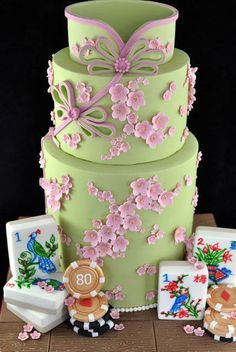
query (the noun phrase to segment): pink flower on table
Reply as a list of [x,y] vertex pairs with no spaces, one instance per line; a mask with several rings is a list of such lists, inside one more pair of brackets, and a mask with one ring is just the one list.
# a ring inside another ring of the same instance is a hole
[[106,225],[107,223],[107,225],[112,227],[115,230],[119,229],[119,228],[123,221],[121,216],[118,214],[112,213],[114,214],[109,214],[107,217]]
[[87,230],[83,233],[85,234],[84,239],[83,237],[84,242],[90,242],[92,246],[95,246],[100,242],[101,238],[100,231],[98,232],[95,230]]
[[129,215],[134,215],[135,213],[135,205],[133,204],[129,201],[126,202],[119,206],[118,210],[120,211],[122,217],[125,217]]
[[44,291],[45,289],[45,292],[49,293],[53,293],[54,292],[54,288],[50,285],[46,285],[48,286],[45,286]]
[[165,191],[167,192],[163,192],[158,199],[159,202],[162,207],[164,208],[172,204],[173,202],[174,193],[172,192]]
[[147,237],[147,241],[149,245],[154,245],[157,241],[157,236],[156,238],[155,234],[153,234]]
[[111,100],[114,102],[119,102],[117,101],[124,102],[127,100],[127,95],[129,92],[129,91],[123,84],[117,83],[119,84],[116,84],[109,89],[109,92],[111,96]]
[[155,291],[150,291],[148,292],[147,292],[145,297],[147,301],[148,300],[153,300],[156,296],[157,292]]
[[205,332],[205,330],[200,327],[196,328],[198,329],[194,329],[194,334],[197,336],[203,336]]
[[131,183],[131,187],[133,191],[134,192],[132,192],[134,196],[141,194],[142,195],[146,195],[148,190],[149,184],[149,182],[143,178],[139,178]]
[[113,308],[112,310],[111,308],[110,314],[113,320],[114,319],[115,320],[120,318],[120,314],[118,310]]
[[28,339],[29,337],[28,333],[26,332],[20,332],[18,335],[18,339],[22,341],[22,342]]
[[119,251],[123,252],[127,251],[126,250],[127,245],[128,247],[129,241],[122,236],[117,236],[117,237],[112,243],[113,247],[113,251],[115,252],[119,252]]
[[127,134],[128,135],[134,134],[135,130],[134,127],[135,126],[129,123],[127,125],[126,123],[123,129],[123,132]]
[[136,80],[131,80],[133,81],[129,81],[128,86],[128,88],[132,91],[136,91],[139,87],[139,82]]
[[140,195],[136,197],[135,200],[137,209],[148,209],[150,204],[149,198],[146,196]]
[[136,232],[139,232],[141,228],[142,223],[140,218],[139,215],[130,215],[132,216],[127,216],[124,220],[124,229]]
[[36,331],[32,331],[34,332],[30,334],[31,339],[36,340],[40,338],[41,337],[41,333],[35,330]]
[[101,243],[97,245],[96,249],[100,257],[111,256],[112,254],[111,244],[109,243]]
[[130,112],[130,108],[124,103],[122,102],[120,102],[112,106],[112,117],[121,121],[125,121],[127,117],[127,116]]
[[186,186],[191,186],[192,184],[192,177],[190,175],[186,175],[185,174],[184,179]]
[[172,93],[176,91],[177,87],[176,83],[172,81],[169,86],[169,89]]
[[170,90],[166,90],[163,94],[163,96],[162,96],[165,101],[169,101],[170,100],[172,96],[172,92]]
[[163,129],[165,129],[169,121],[169,117],[168,116],[161,112],[159,113],[152,118],[152,122],[154,130]]
[[140,109],[140,107],[145,105],[144,95],[143,91],[137,91],[135,92],[130,92],[128,95],[127,105],[131,107],[136,111]]
[[153,132],[148,136],[146,140],[146,144],[150,146],[149,147],[153,149],[154,148],[158,145],[163,143],[164,138],[164,134],[163,131],[156,131],[158,132]]
[[147,272],[147,275],[151,276],[157,273],[157,267],[154,265],[150,265],[147,269],[146,274]]
[[99,229],[101,228],[103,224],[101,220],[99,219],[93,219],[92,222],[93,227],[98,230]]
[[147,192],[147,196],[153,200],[158,200],[159,196],[163,193],[163,190],[160,184],[156,183],[155,183],[151,185]]
[[159,38],[155,38],[157,39],[153,39],[149,40],[149,48],[154,50],[158,50],[161,46],[161,42]]
[[187,114],[187,108],[181,105],[179,108],[179,112],[182,118],[183,117]]
[[118,208],[119,208],[117,204],[111,204],[109,207],[110,213],[117,213],[118,212]]
[[95,248],[91,246],[86,246],[82,248],[83,258],[88,259],[95,261],[97,259],[98,255],[96,248]]
[[97,188],[92,184],[94,183],[89,183],[88,186],[88,193],[91,195],[96,196],[98,192],[98,188]]
[[194,326],[189,325],[185,325],[183,328],[186,334],[193,334],[194,330]]
[[148,121],[142,121],[144,122],[137,123],[135,126],[135,136],[139,138],[145,139],[145,141],[152,132],[153,130],[151,123],[150,125]]
[[131,124],[136,124],[138,120],[138,115],[132,112],[127,116],[127,119],[130,125]]
[[32,331],[34,327],[33,324],[29,323],[27,323],[27,324],[23,326],[24,333],[25,332],[31,332]]
[[182,227],[178,227],[175,231],[174,234],[175,244],[176,244],[180,243],[185,242],[186,238],[186,229]]
[[120,331],[124,329],[125,329],[125,327],[123,323],[119,323],[121,324],[115,324],[114,326],[114,330],[119,331]]
[[71,297],[73,296],[69,296],[64,300],[64,304],[69,307],[71,307],[75,302],[75,298]]
[[108,243],[106,242],[111,241],[115,239],[116,237],[115,232],[114,234],[114,229],[112,227],[105,225],[103,225],[99,231],[100,232],[98,232],[103,243]]

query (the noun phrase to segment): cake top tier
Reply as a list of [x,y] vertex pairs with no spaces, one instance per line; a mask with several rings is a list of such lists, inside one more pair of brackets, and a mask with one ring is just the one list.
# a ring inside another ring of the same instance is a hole
[[[132,59],[142,46],[145,51],[142,55],[143,60],[155,61],[159,64],[169,61],[173,55],[175,36],[175,23],[178,16],[178,12],[175,8],[168,5],[150,1],[130,0],[101,0],[97,1],[90,1],[73,4],[65,8],[65,15],[68,19],[68,31],[70,54],[71,58],[76,61],[87,65],[95,59],[105,62],[102,73],[111,73],[112,71],[107,65],[107,63],[120,57],[126,57],[132,66],[138,60],[140,65],[140,57]],[[90,72],[94,74],[99,72],[94,70]],[[89,58],[87,57],[88,49],[90,52]],[[97,43],[97,40],[102,38],[102,41]]]

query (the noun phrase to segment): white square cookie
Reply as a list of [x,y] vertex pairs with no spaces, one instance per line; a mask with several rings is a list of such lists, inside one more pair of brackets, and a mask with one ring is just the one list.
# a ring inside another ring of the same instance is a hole
[[204,268],[200,270],[196,270],[193,265],[186,261],[161,261],[159,269],[158,302],[158,319],[177,320],[199,320],[203,319],[205,309],[208,281],[208,273],[207,268],[204,264]]

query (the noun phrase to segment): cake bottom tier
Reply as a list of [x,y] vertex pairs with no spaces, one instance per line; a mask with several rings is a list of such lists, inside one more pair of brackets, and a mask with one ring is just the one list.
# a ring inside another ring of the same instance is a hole
[[103,290],[107,291],[113,306],[129,310],[132,306],[136,310],[144,309],[153,305],[156,301],[157,279],[157,265],[162,260],[183,259],[184,249],[182,244],[175,245],[173,234],[178,227],[186,229],[187,235],[191,234],[194,209],[192,200],[195,194],[196,166],[198,143],[194,136],[190,134],[181,150],[169,157],[160,161],[142,164],[119,166],[96,164],[76,158],[61,151],[54,143],[53,139],[47,135],[42,142],[42,149],[45,162],[44,171],[44,176],[41,180],[41,186],[45,189],[47,212],[54,215],[56,221],[61,227],[61,244],[62,270],[79,256],[96,260],[103,268],[106,279]]

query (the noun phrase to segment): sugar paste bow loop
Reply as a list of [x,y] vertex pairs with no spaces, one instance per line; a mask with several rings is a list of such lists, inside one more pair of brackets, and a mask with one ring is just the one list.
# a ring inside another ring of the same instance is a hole
[[[158,65],[165,61],[165,55],[160,49],[150,49],[148,39],[129,40],[120,51],[118,45],[114,46],[114,41],[105,37],[98,37],[95,43],[95,46],[89,44],[82,47],[79,53],[79,59],[80,63],[87,65],[88,72],[91,74],[97,74],[116,73],[123,74],[128,72],[131,74],[138,74],[152,75],[158,73]],[[89,50],[90,55],[87,55]]]
[[55,103],[55,113],[57,117],[63,121],[59,127],[55,129],[54,135],[56,135],[60,132],[69,124],[74,121],[79,125],[84,133],[88,136],[93,136],[108,137],[112,135],[115,131],[115,126],[107,121],[109,115],[107,110],[103,106],[97,105],[85,107],[82,106],[80,107],[77,106],[74,92],[73,87],[69,81],[63,81],[57,85],[50,87],[50,91],[53,99]]

